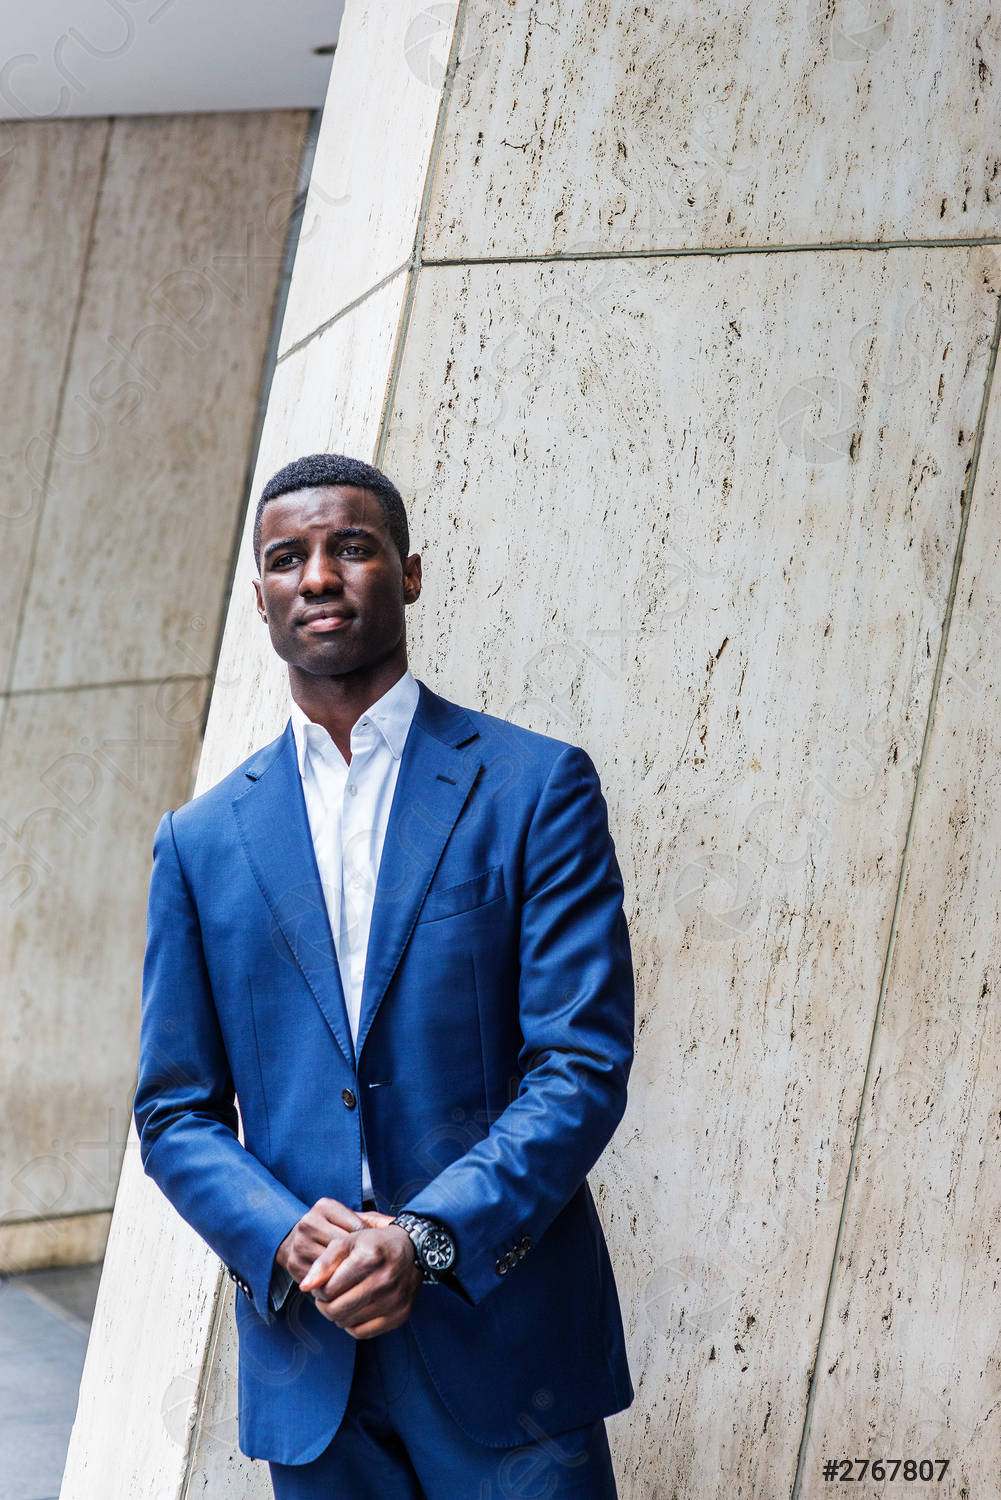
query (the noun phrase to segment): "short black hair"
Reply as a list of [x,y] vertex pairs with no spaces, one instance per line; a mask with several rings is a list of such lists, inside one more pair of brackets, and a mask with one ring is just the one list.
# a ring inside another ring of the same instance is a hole
[[404,504],[397,488],[381,470],[360,460],[339,454],[321,453],[301,457],[285,465],[268,481],[258,501],[253,531],[253,548],[255,560],[260,568],[261,532],[261,519],[264,506],[272,499],[301,489],[348,485],[365,489],[375,497],[381,509],[384,524],[404,563],[409,553],[409,530]]

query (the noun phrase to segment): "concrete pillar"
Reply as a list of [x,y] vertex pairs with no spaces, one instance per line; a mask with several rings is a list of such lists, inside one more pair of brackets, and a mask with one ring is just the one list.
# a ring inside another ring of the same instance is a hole
[[[656,6],[622,0],[468,1],[459,5],[349,5],[306,213],[318,226],[298,257],[254,489],[286,458],[320,447],[376,458],[401,483],[424,568],[423,608],[409,615],[413,669],[447,695],[584,744],[601,770],[625,881],[640,1000],[639,1047],[629,1114],[593,1177],[628,1317],[637,1402],[611,1423],[622,1497],[822,1494],[824,1457],[950,1457],[957,1492],[988,1493],[1001,1451],[986,1422],[1001,1380],[989,1317],[1000,1201],[990,1164],[997,1130],[996,895],[998,703],[992,661],[1001,566],[996,539],[998,215],[990,128],[1001,40],[979,8]],[[235,1453],[232,1311],[215,1267],[128,1161],[115,1215],[113,1296],[103,1294],[65,1497],[91,1496],[86,1473],[115,1474],[101,1495],[266,1495],[266,1478]],[[206,787],[285,722],[285,679],[253,614],[247,525],[197,783]],[[164,1322],[134,1335],[144,1292],[135,1263],[158,1278]]]

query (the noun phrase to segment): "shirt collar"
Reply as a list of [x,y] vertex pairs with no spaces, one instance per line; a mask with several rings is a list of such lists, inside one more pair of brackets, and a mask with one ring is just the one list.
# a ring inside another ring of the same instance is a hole
[[[370,721],[381,733],[394,758],[400,759],[419,700],[419,685],[408,667],[400,678],[360,716]],[[304,774],[305,756],[308,748],[306,726],[312,722],[293,698],[290,709],[300,775]]]

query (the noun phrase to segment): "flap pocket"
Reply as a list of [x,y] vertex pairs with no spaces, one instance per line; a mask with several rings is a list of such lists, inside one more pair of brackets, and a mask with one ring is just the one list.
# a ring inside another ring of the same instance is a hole
[[504,894],[503,866],[496,865],[457,884],[437,887],[433,882],[424,901],[418,921],[427,922],[475,909]]

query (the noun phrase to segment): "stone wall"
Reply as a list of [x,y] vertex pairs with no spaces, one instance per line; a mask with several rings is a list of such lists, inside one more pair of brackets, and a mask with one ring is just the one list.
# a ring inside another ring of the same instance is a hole
[[[989,1417],[1001,1387],[992,1308],[1001,1200],[993,1171],[997,1118],[997,685],[999,395],[992,389],[999,327],[997,93],[1001,30],[985,5],[644,5],[628,0],[465,0],[459,5],[354,1],[344,20],[307,208],[318,228],[298,254],[254,487],[292,455],[330,447],[382,462],[403,488],[426,580],[421,605],[408,613],[413,670],[446,695],[585,745],[601,771],[625,882],[638,985],[638,1050],[629,1113],[593,1177],[627,1312],[637,1403],[611,1423],[623,1500],[826,1494],[821,1461],[844,1456],[951,1458],[944,1494],[989,1494],[1001,1454]],[[236,1453],[232,1307],[215,1263],[145,1184],[131,1155],[120,1195],[78,1431],[100,1432],[101,1401],[122,1400],[131,1441],[170,1455],[175,1489],[79,1436],[64,1497],[88,1497],[85,1459],[114,1464],[101,1496],[267,1495],[266,1474]],[[204,788],[285,723],[288,688],[253,609],[248,513],[198,777]],[[125,1272],[138,1258],[168,1285],[165,1345],[143,1331],[143,1383],[127,1392]]]

